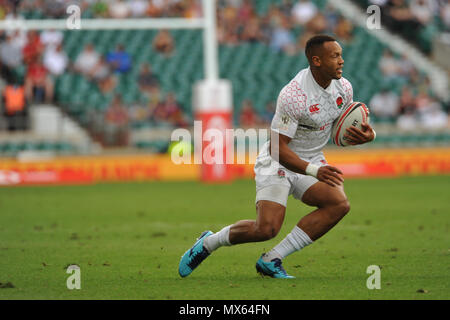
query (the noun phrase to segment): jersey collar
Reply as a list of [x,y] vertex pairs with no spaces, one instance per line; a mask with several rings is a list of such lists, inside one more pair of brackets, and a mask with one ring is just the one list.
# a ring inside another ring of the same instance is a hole
[[310,67],[308,67],[307,76],[309,79],[309,81],[308,82],[312,84],[312,88],[317,91],[331,95],[333,92],[334,80],[331,80],[331,81],[328,87],[325,89],[318,84],[314,78],[311,71]]

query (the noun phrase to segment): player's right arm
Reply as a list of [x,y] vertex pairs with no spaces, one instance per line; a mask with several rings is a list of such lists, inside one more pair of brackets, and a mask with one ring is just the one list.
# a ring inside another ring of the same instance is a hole
[[[342,171],[335,167],[327,165],[318,167],[302,159],[294,152],[290,149],[288,145],[291,140],[291,138],[273,131],[271,133],[271,139],[270,150],[272,158],[278,159],[279,163],[291,171],[303,174],[309,174],[314,176],[319,180],[333,186],[341,185],[344,180],[342,177]],[[278,147],[275,142],[272,144],[273,141],[278,141]]]

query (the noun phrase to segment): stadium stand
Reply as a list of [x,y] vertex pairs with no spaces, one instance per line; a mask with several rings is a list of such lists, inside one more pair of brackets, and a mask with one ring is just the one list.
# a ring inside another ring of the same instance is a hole
[[[259,119],[270,119],[268,106],[274,103],[281,88],[301,69],[308,65],[303,52],[305,41],[313,33],[326,33],[335,35],[343,46],[345,62],[345,76],[352,82],[355,100],[373,103],[380,100],[381,110],[374,109],[370,118],[386,132],[378,136],[377,143],[390,145],[409,144],[449,143],[448,124],[448,103],[438,100],[432,91],[426,74],[418,70],[407,58],[395,54],[363,28],[355,26],[329,5],[326,0],[310,1],[269,0],[237,1],[220,0],[218,4],[218,28],[220,77],[229,79],[233,86],[234,124],[239,127],[242,105],[249,100]],[[66,30],[62,32],[40,32],[40,40],[46,48],[36,54],[41,55],[52,46],[52,41],[62,42],[61,62],[67,57],[67,64],[58,75],[49,71],[48,81],[53,83],[43,87],[53,91],[53,102],[90,132],[93,137],[105,145],[111,144],[105,136],[106,114],[117,96],[128,111],[126,122],[131,133],[160,127],[167,128],[192,124],[192,85],[203,77],[202,31],[170,30],[165,36],[174,48],[162,54],[153,44],[160,30]],[[82,7],[82,18],[111,17],[130,17],[195,16],[201,14],[198,1],[176,1],[166,7],[160,7],[150,1],[133,8],[130,1],[127,8],[114,8],[105,1],[79,1]],[[5,19],[21,16],[26,19],[39,19],[62,17],[65,12],[44,0],[37,11],[34,1],[23,1],[15,8],[4,0],[1,7]],[[167,149],[168,139],[152,140],[133,139],[129,142],[136,147],[162,152]],[[131,63],[129,68],[118,70],[108,57],[120,46]],[[8,68],[23,84],[27,81],[30,64],[24,59],[17,65]],[[385,98],[379,94],[387,87],[391,94],[392,112],[388,117],[384,116]],[[140,74],[146,64],[149,68],[155,85],[147,90],[141,85],[148,80]],[[428,23],[425,31],[420,32],[420,43],[426,52],[431,30]],[[0,148],[9,155],[30,145],[14,147],[5,144]],[[12,35],[16,43],[27,43],[21,34],[17,33]],[[93,51],[88,57],[79,57],[90,44]],[[87,63],[87,72],[80,69],[77,58]],[[432,17],[439,28],[444,24],[437,15]],[[424,128],[424,133],[408,134],[411,129]],[[3,32],[0,48],[4,46],[9,35]],[[166,97],[175,94],[176,102],[167,103]],[[267,120],[253,124],[267,127]],[[43,143],[35,148],[48,147],[52,145]],[[8,75],[1,70],[6,84]],[[366,6],[370,1],[357,1]],[[437,127],[438,131],[430,133],[431,128]]]
[[432,49],[432,39],[440,33],[450,31],[450,5],[447,0],[383,0],[379,1],[375,0],[352,0],[365,9],[370,5],[375,4],[381,8],[382,19],[384,23],[391,31],[399,34],[404,38],[413,43],[419,48],[426,53],[430,53]]

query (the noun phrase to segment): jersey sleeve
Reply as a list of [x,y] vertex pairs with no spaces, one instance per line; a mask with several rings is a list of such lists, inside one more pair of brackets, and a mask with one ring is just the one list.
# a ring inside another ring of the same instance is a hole
[[345,94],[344,99],[345,101],[344,105],[346,106],[352,103],[353,101],[353,89],[351,84],[347,79],[343,78],[342,77],[341,82]]
[[279,95],[277,102],[276,111],[271,124],[271,130],[283,135],[293,138],[296,132],[301,114],[306,107],[306,96],[303,90],[300,88],[298,83],[294,81],[283,88]]

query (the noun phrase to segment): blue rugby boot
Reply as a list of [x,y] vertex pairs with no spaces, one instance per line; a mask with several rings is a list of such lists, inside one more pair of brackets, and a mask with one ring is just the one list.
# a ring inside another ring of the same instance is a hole
[[263,254],[259,259],[256,264],[256,268],[257,272],[263,276],[269,276],[275,278],[282,278],[286,279],[295,278],[294,276],[288,275],[284,268],[283,268],[281,259],[277,258],[273,259],[269,262],[265,262],[262,258]]
[[181,258],[179,265],[179,274],[181,277],[185,277],[191,274],[194,269],[205,259],[210,255],[210,254],[203,245],[204,239],[214,233],[210,231],[204,231],[200,236],[192,247],[184,253],[184,254]]

